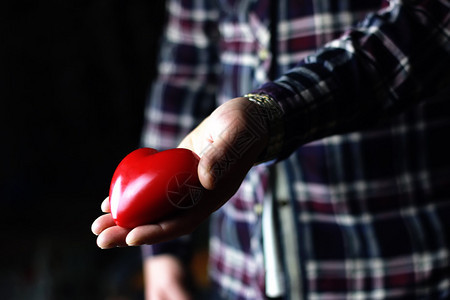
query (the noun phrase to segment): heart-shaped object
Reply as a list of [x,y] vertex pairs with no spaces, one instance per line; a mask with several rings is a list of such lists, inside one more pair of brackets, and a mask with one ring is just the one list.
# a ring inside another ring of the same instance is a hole
[[193,152],[187,149],[179,148],[171,149],[159,152],[151,148],[140,148],[130,153],[120,162],[113,175],[109,193],[109,200],[112,217],[117,225],[126,228],[133,228],[137,226],[156,222],[179,210],[188,209],[196,205],[201,196],[203,189],[199,181],[197,172],[199,157]]

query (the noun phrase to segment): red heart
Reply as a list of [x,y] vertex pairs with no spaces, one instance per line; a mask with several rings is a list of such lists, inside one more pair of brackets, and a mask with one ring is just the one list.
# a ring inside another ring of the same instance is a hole
[[130,153],[121,161],[114,173],[110,187],[109,198],[111,213],[115,223],[119,226],[127,228],[133,228],[137,226],[156,222],[177,211],[193,207],[199,200],[203,189],[199,181],[197,173],[199,158],[196,154],[187,149],[177,148],[160,152],[151,148],[141,148]]

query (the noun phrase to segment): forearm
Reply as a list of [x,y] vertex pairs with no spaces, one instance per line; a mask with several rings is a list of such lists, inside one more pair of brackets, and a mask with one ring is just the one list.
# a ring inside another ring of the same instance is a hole
[[284,158],[301,145],[330,135],[360,130],[394,114],[404,110],[445,85],[443,81],[448,80],[449,56],[449,42],[448,7],[438,1],[430,1],[413,5],[404,0],[405,4],[393,4],[391,9],[368,17],[360,26],[349,31],[340,39],[329,44],[310,57],[299,63],[298,66],[274,82],[268,83],[255,92],[267,93],[272,96],[280,106],[283,112],[285,135],[284,145],[279,157]]

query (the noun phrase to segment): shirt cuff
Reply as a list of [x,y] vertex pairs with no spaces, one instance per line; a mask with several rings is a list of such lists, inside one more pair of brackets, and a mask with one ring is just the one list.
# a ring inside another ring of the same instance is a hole
[[144,259],[158,255],[167,254],[175,256],[181,260],[181,261],[185,262],[189,261],[192,256],[192,248],[190,245],[190,236],[184,236],[173,240],[161,243],[150,245],[145,245],[141,246],[141,252]]
[[[279,132],[282,132],[281,139],[279,142],[279,147],[276,153],[272,153],[271,159],[276,162],[286,158],[301,144],[308,142],[310,137],[308,136],[309,130],[308,116],[305,109],[304,113],[296,114],[290,111],[291,109],[289,103],[294,101],[297,96],[289,90],[274,82],[268,82],[251,93],[260,94],[264,94],[270,96],[277,105],[280,110],[279,119]],[[277,135],[274,131],[271,135]]]

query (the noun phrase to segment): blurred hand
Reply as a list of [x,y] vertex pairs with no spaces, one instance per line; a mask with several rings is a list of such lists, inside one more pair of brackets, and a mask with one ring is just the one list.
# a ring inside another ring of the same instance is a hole
[[176,257],[169,255],[159,255],[148,258],[144,261],[144,273],[145,299],[150,300],[186,300],[191,299],[190,293],[185,286],[185,271],[181,262]]
[[130,230],[116,226],[109,212],[108,200],[103,201],[102,209],[106,214],[96,219],[92,225],[92,231],[98,235],[97,242],[99,247],[104,248],[159,243],[190,233],[202,223],[212,213],[228,201],[237,190],[248,172],[267,143],[267,122],[264,120],[258,105],[243,98],[235,98],[220,106],[182,141],[178,147],[190,149],[200,156],[198,171],[200,181],[206,190],[203,193],[202,197],[196,206],[158,223],[140,226]]

